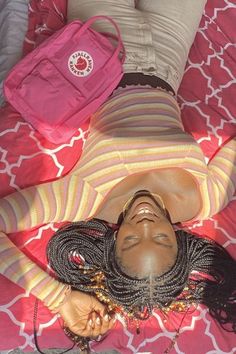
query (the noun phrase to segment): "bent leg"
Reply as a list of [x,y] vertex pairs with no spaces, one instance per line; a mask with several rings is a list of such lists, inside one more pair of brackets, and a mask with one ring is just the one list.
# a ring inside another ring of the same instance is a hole
[[[140,46],[140,39],[142,36],[139,32],[139,23],[142,22],[141,14],[135,7],[135,0],[68,0],[67,15],[68,22],[77,19],[84,21],[88,20],[90,17],[100,15],[105,15],[110,17],[115,20],[121,32],[122,39],[126,50],[126,60],[124,66],[124,70],[127,71],[130,66],[132,67],[133,58],[135,58],[136,48]],[[111,32],[115,34],[116,32],[113,26],[107,21],[103,20],[101,21],[97,21],[92,27],[98,31],[103,32]]]
[[[146,22],[141,12],[135,7],[137,0],[132,0],[68,0],[68,7],[67,14],[68,22],[78,19],[85,21],[92,16],[99,15],[106,15],[112,17],[116,22],[120,29],[122,38],[126,51],[126,59],[124,65],[124,72],[142,72],[147,74],[152,71],[155,55],[153,55],[153,50],[151,46],[152,42],[152,36],[149,25]],[[98,22],[92,27],[102,32],[110,32],[115,33],[115,30],[109,22],[104,20]]]
[[152,36],[152,45],[155,51],[155,62],[157,72],[153,73],[169,83],[177,93],[184,71],[190,48],[193,42],[203,13],[206,2],[206,0],[150,0],[138,0],[136,7],[142,12],[143,16],[146,20],[146,23],[150,25]]
[[121,19],[122,15],[127,17],[131,16],[131,17],[135,16],[136,12],[135,7],[135,0],[122,0],[118,1],[112,0],[68,0],[67,5],[67,18],[69,23],[73,20],[78,19],[85,21],[90,17],[98,15],[105,15],[110,16],[115,19],[119,22]]

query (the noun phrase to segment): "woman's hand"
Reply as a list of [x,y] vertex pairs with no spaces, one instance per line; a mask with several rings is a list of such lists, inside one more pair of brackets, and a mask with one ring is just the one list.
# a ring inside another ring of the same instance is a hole
[[80,291],[72,291],[68,296],[64,304],[59,308],[59,313],[64,321],[64,325],[70,329],[74,333],[80,336],[96,338],[97,336],[105,334],[107,331],[113,327],[115,320],[108,314],[105,306],[101,303],[94,297]]

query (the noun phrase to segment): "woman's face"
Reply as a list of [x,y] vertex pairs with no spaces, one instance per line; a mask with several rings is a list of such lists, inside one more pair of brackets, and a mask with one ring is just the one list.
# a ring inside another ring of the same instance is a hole
[[122,265],[130,276],[141,278],[153,275],[161,275],[173,266],[175,262],[177,254],[177,242],[174,230],[164,211],[155,198],[148,192],[135,196],[128,207],[121,225],[117,234],[116,247],[116,253]]

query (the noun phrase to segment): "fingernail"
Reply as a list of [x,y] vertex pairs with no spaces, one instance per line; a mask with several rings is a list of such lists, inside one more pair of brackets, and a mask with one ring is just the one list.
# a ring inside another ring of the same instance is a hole
[[91,328],[93,322],[91,318],[88,323]]
[[96,324],[100,325],[101,322],[99,317],[97,317],[96,320]]
[[109,320],[110,319],[108,314],[107,313],[104,317],[104,319],[107,323]]

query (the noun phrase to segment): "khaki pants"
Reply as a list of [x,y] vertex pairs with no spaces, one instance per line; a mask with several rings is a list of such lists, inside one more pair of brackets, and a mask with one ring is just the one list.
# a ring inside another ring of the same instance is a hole
[[[98,0],[68,0],[68,22],[78,18],[83,21],[94,15],[107,15],[112,17],[117,23],[120,29],[126,50],[126,60],[124,64],[124,72],[141,72],[145,74],[157,76],[164,80],[177,92],[183,75],[189,51],[193,42],[206,4],[206,0]],[[99,31],[111,31],[111,25],[105,21],[100,21],[93,27]]]

